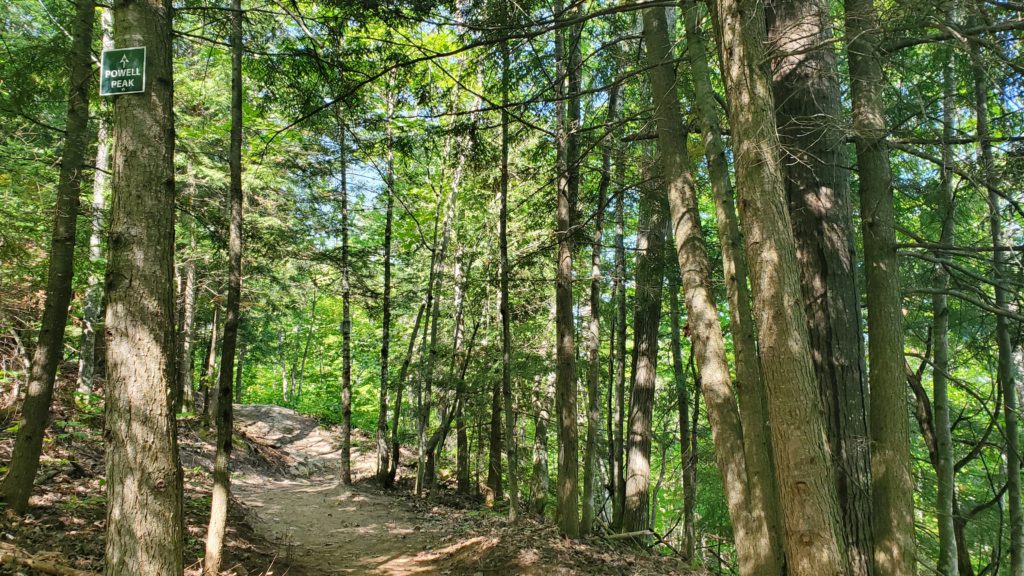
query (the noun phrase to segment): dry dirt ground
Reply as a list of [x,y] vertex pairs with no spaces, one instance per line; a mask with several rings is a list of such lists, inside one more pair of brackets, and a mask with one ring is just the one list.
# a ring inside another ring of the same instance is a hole
[[567,541],[559,537],[551,525],[527,518],[511,525],[504,516],[482,508],[465,509],[467,503],[443,496],[439,498],[457,506],[411,497],[403,489],[385,492],[376,487],[371,479],[375,459],[364,448],[370,446],[368,439],[357,439],[353,449],[354,486],[342,486],[338,480],[339,454],[335,448],[336,434],[289,410],[270,406],[241,406],[236,409],[237,428],[251,443],[267,445],[289,457],[289,475],[272,479],[259,472],[237,475],[233,494],[249,510],[248,517],[257,532],[279,546],[281,556],[293,570],[306,576],[364,574],[395,576],[422,574],[482,575],[639,574],[683,574],[683,568],[672,559],[639,553],[599,541],[588,544]]
[[[34,559],[90,573],[102,572],[106,505],[102,411],[99,406],[75,408],[69,391],[75,383],[62,378],[47,431],[35,489],[27,514],[20,518],[4,513],[0,503],[0,557],[13,555],[21,559]],[[185,551],[186,576],[199,576],[210,503],[210,471],[213,451],[210,434],[204,432],[195,418],[179,421],[178,434],[184,475]],[[230,510],[225,555],[225,574],[240,576],[271,573],[282,575],[288,568],[279,557],[277,546],[256,534],[246,520],[243,507],[235,506]],[[5,473],[12,449],[18,417],[17,411],[0,408],[0,474]],[[244,469],[266,469],[266,474],[273,474],[273,468],[249,445],[241,440],[237,464]],[[0,562],[0,575],[31,576],[42,574],[15,562]]]
[[[505,513],[487,509],[480,498],[458,498],[446,491],[431,499],[413,497],[408,488],[411,469],[400,469],[405,478],[395,490],[383,491],[371,480],[374,464],[370,439],[356,434],[353,449],[354,486],[339,485],[337,430],[320,427],[312,420],[282,407],[236,405],[236,435],[233,457],[233,501],[226,545],[225,576],[294,576],[451,574],[456,575],[656,575],[689,573],[676,560],[631,549],[600,539],[577,543],[560,538],[551,523],[525,517],[510,525]],[[48,430],[37,489],[28,516],[20,519],[0,513],[0,555],[12,553],[96,573],[101,572],[106,501],[103,464],[102,413],[77,410],[70,399],[58,399],[52,425]],[[179,441],[185,478],[186,576],[199,576],[208,513],[213,449],[210,436],[194,417],[179,422]],[[9,460],[17,413],[0,410],[0,473]],[[40,574],[20,565],[0,563],[0,574],[32,576]],[[403,453],[403,462],[414,462],[413,454]]]

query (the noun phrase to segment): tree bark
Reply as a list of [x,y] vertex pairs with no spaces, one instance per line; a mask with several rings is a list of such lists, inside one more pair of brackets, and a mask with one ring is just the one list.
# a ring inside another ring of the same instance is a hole
[[[914,408],[915,418],[918,423],[924,443],[928,452],[929,461],[933,469],[938,470],[938,453],[932,405],[920,381],[920,374],[912,372],[908,365],[906,368],[907,378],[916,400]],[[952,513],[954,520],[954,530],[956,541],[957,563],[960,576],[974,576],[965,531],[966,521],[961,515],[955,491],[953,492]]]
[[773,60],[773,84],[785,187],[795,243],[813,363],[826,416],[826,426],[836,480],[851,576],[870,576],[874,575],[869,425],[869,400],[865,371],[854,256],[853,229],[844,131],[838,127],[842,116],[839,79],[829,5],[823,0],[774,0],[767,4],[768,42],[782,54]]
[[206,357],[200,383],[202,391],[203,404],[201,418],[202,425],[208,429],[211,425],[210,417],[211,411],[216,412],[216,407],[210,405],[216,402],[216,396],[209,393],[216,376],[217,366],[216,361],[219,321],[219,306],[214,302],[209,333],[209,340]]
[[81,173],[86,145],[91,71],[91,44],[95,10],[94,2],[90,0],[77,0],[71,50],[68,60],[70,78],[65,137],[60,169],[50,248],[46,293],[41,327],[32,359],[26,394],[22,407],[21,418],[8,472],[2,487],[2,497],[12,511],[22,515],[27,508],[39,463],[45,429],[48,423],[56,375],[63,357],[64,337],[72,291],[76,222],[80,206]]
[[243,374],[245,358],[247,351],[247,342],[240,332],[239,339],[240,341],[238,345],[239,351],[235,371],[235,386],[233,398],[236,403],[244,403],[244,378]]
[[[179,267],[182,280],[181,285],[176,366],[175,403],[175,412],[181,411],[194,412],[195,408],[195,394],[193,389],[195,324],[197,290],[195,265],[192,259],[193,254],[191,250]],[[194,236],[189,239],[194,249]]]
[[[425,449],[426,457],[426,471],[436,470],[436,463],[440,458],[441,452],[452,423],[460,412],[463,404],[466,400],[465,393],[465,378],[480,323],[479,319],[474,324],[473,329],[470,335],[468,348],[462,357],[459,366],[455,366],[449,378],[456,381],[456,393],[451,410],[440,410],[440,422],[438,427],[431,435]],[[431,496],[435,494],[436,484],[432,475],[427,477],[432,480],[428,485]]]
[[[393,141],[391,120],[394,113],[394,99],[393,88],[389,85],[386,104],[387,126],[387,141],[385,187],[386,191],[385,227],[383,243],[384,258],[382,306],[382,335],[380,353],[380,384],[377,429],[377,437],[378,447],[387,433],[390,337],[391,311],[391,291],[392,275],[391,264],[394,188]],[[395,476],[392,470],[397,470],[398,449],[397,434],[397,406],[400,402],[401,390],[404,383],[404,377],[397,386],[395,426],[393,432],[393,456],[395,461],[388,466],[386,455],[382,456],[378,451],[377,473],[382,485],[387,488],[391,487]],[[415,333],[410,343],[410,358],[415,338]],[[417,328],[420,321],[417,316]]]
[[[615,472],[615,378],[617,339],[617,316],[616,305],[618,298],[617,288],[613,277],[610,299],[612,307],[610,315],[608,361],[608,374],[605,418],[606,450],[608,477],[604,487],[606,496],[602,507],[595,512],[599,516],[607,513],[614,527],[615,495],[616,497]],[[605,506],[610,507],[606,512]]]
[[668,463],[667,455],[669,447],[672,442],[669,439],[669,427],[670,419],[666,418],[662,420],[662,428],[658,437],[665,440],[660,442],[660,448],[659,459],[660,465],[657,480],[651,490],[648,524],[653,532],[657,524],[659,508],[659,498],[666,474]]
[[[933,404],[937,485],[936,500],[936,514],[939,537],[939,553],[935,563],[940,576],[958,576],[956,533],[953,512],[955,496],[955,475],[947,375],[949,371],[949,319],[948,296],[943,293],[937,293],[932,297],[933,381]],[[943,165],[940,174],[940,185],[935,205],[938,218],[941,223],[939,242],[952,247],[955,243],[955,209],[952,176],[954,161],[951,148],[945,144],[942,148]],[[943,70],[943,140],[953,136],[953,126],[955,82],[950,65],[946,63]],[[937,254],[942,261],[934,268],[934,282],[941,292],[948,289],[950,278],[946,268],[948,253]],[[945,50],[947,56],[952,56],[951,51]]]
[[488,505],[492,506],[496,501],[501,501],[504,497],[501,458],[502,446],[501,379],[494,379],[491,388],[491,399],[490,422],[488,438],[488,469],[487,482],[488,492],[487,497]]
[[420,305],[409,342],[406,355],[403,361],[395,388],[395,401],[392,413],[391,438],[391,450],[390,465],[382,479],[382,483],[385,488],[389,488],[393,486],[396,476],[400,458],[400,444],[398,434],[400,413],[405,383],[414,352],[417,336],[426,307],[425,303]]
[[659,184],[647,183],[641,187],[638,208],[636,291],[634,314],[634,364],[628,426],[626,492],[622,529],[627,533],[649,529],[650,461],[652,438],[652,422],[657,374],[658,336],[660,324],[666,218],[663,196],[659,188],[661,179],[653,179]]
[[[670,250],[665,252],[668,282],[670,325],[670,339],[673,381],[677,396],[677,401],[681,472],[680,477],[685,504],[686,495],[692,492],[691,478],[688,465],[691,458],[690,448],[691,442],[690,434],[689,393],[686,386],[686,368],[682,354],[681,313],[679,294],[681,280],[677,262]],[[682,521],[683,545],[682,555],[686,561],[692,559],[694,552],[694,530],[692,517],[687,517],[685,510]],[[692,42],[692,35],[687,37]],[[693,44],[689,44],[692,50]],[[691,356],[693,350],[691,345]]]
[[[539,378],[536,382],[534,399],[536,412],[531,484],[530,489],[530,510],[539,517],[544,518],[547,501],[550,480],[549,476],[548,453],[548,427],[551,417],[552,401],[555,395],[556,375],[556,370],[552,369],[541,382]],[[550,362],[553,350],[549,340],[542,349],[542,353],[546,361]],[[548,328],[557,316],[553,299],[549,305]]]
[[231,121],[229,159],[230,175],[228,205],[229,220],[228,241],[228,281],[224,329],[218,382],[216,420],[217,440],[213,476],[210,517],[205,550],[204,576],[218,576],[221,568],[230,494],[230,457],[232,446],[234,365],[238,340],[242,275],[242,243],[243,201],[241,152],[243,135],[242,86],[242,61],[243,49],[241,0],[231,0]]
[[[449,194],[443,203],[444,217],[441,224],[440,245],[437,244],[437,228],[435,224],[434,241],[434,252],[431,260],[430,285],[427,296],[430,302],[429,341],[426,362],[422,365],[424,398],[421,408],[419,423],[421,450],[418,469],[418,482],[417,493],[424,488],[429,492],[433,491],[436,483],[436,457],[426,450],[432,400],[432,390],[437,362],[437,337],[440,315],[440,295],[443,271],[451,238],[461,180],[465,165],[467,152],[465,145],[457,138],[457,146],[460,148]],[[443,403],[439,408],[439,412],[445,412]],[[446,415],[441,414],[443,421]]]
[[[437,354],[437,334],[440,315],[440,303],[441,277],[451,224],[453,211],[447,210],[442,226],[440,247],[437,243],[438,236],[436,226],[434,233],[434,250],[432,258],[427,298],[429,315],[428,330],[424,335],[427,339],[426,353],[421,366],[421,376],[418,417],[418,458],[416,491],[418,495],[424,490],[431,493],[436,482],[434,459],[427,449],[430,418],[433,400],[433,384]],[[453,206],[454,197],[450,197],[448,205]]]
[[155,574],[181,576],[183,569],[182,473],[178,457],[176,429],[170,392],[174,373],[174,301],[173,288],[174,232],[174,130],[172,108],[172,8],[170,0],[118,1],[114,4],[115,43],[120,46],[147,46],[147,84],[145,93],[116,96],[113,125],[114,150],[109,255],[106,282],[108,299],[106,330],[108,344],[105,419],[107,497],[105,574]]
[[420,350],[419,376],[415,390],[417,442],[417,462],[414,492],[420,496],[426,486],[428,492],[434,481],[434,471],[428,467],[434,464],[427,452],[427,447],[432,396],[433,357],[432,352],[436,336],[436,325],[439,317],[435,317],[435,311],[439,311],[435,290],[441,286],[434,280],[440,272],[437,247],[439,223],[435,220],[432,241],[432,251],[426,299],[426,308],[427,318]]
[[[468,495],[470,491],[469,443],[467,427],[464,414],[467,392],[464,378],[458,378],[456,385],[456,403],[455,410],[456,432],[456,463],[457,493]],[[455,324],[453,340],[453,373],[456,366],[467,357],[464,348],[465,318],[465,297],[468,287],[468,282],[463,273],[463,259],[464,251],[461,243],[456,251],[453,272],[453,278],[455,317]]]
[[[342,241],[341,253],[342,291],[342,370],[340,408],[342,417],[341,436],[341,480],[344,485],[350,485],[352,481],[351,474],[351,386],[352,366],[351,343],[352,322],[351,317],[350,252],[349,242],[350,224],[348,199],[346,126],[339,116],[338,136],[340,173],[341,229]],[[376,434],[377,458],[377,476],[382,479],[389,469],[389,458],[387,440],[387,397],[386,390],[381,396],[381,414],[383,418],[378,419]]]
[[[774,120],[774,105],[769,74],[765,67],[764,17],[762,5],[755,0],[715,0],[715,11],[722,40],[723,72],[730,90],[729,113],[735,150],[740,215],[753,288],[753,305],[761,352],[761,364],[767,392],[774,465],[779,496],[787,570],[791,576],[845,576],[847,569],[839,506],[808,338],[792,229],[785,203],[785,192],[778,152],[779,143]],[[710,384],[705,376],[703,386]]]
[[[764,381],[760,369],[748,285],[748,268],[736,214],[725,146],[722,140],[715,98],[711,83],[705,45],[696,3],[688,1],[686,5],[685,23],[688,44],[687,55],[693,71],[692,76],[695,106],[699,114],[701,132],[715,206],[717,226],[722,248],[723,272],[725,279],[736,371],[735,385],[742,428],[750,497],[752,501],[762,503],[768,532],[766,546],[775,551],[781,547],[778,497],[773,470]],[[774,561],[781,563],[782,559],[777,551]]]
[[878,41],[879,19],[873,0],[845,0],[845,21],[848,51],[854,134],[857,159],[866,287],[867,322],[869,331],[868,354],[870,360],[869,387],[872,400],[870,431],[872,446],[872,490],[876,573],[880,575],[909,576],[913,574],[915,561],[913,482],[907,417],[902,307],[894,224],[893,195],[883,96],[884,80]]
[[[614,279],[616,293],[615,306],[616,339],[614,382],[615,408],[615,424],[612,455],[613,459],[611,472],[612,476],[613,526],[616,530],[621,528],[625,496],[624,454],[625,414],[627,310],[626,311],[624,224],[625,199],[623,178],[619,178],[617,183],[615,217],[616,221]],[[624,162],[619,163],[624,170]]]
[[555,371],[551,371],[542,383],[538,382],[536,389],[535,396],[537,415],[535,419],[535,431],[533,453],[533,463],[530,496],[530,510],[539,517],[544,518],[547,501],[549,486],[548,447],[548,424],[551,417],[551,405],[554,394],[555,378]]
[[317,308],[320,296],[317,278],[313,275],[312,282],[313,290],[311,298],[311,303],[310,318],[305,331],[305,341],[302,348],[302,353],[300,357],[292,366],[292,376],[293,398],[296,403],[301,399],[304,385],[305,373],[305,368],[313,338],[317,329]]
[[686,444],[683,448],[683,476],[684,482],[683,501],[684,545],[690,559],[695,556],[696,537],[695,512],[696,502],[698,451],[698,426],[700,410],[701,384],[694,362],[694,350],[691,344],[688,365],[694,385],[693,405],[689,423],[690,428]]
[[[79,367],[78,391],[89,403],[93,390],[96,372],[96,344],[97,334],[102,334],[102,303],[103,299],[102,276],[97,269],[101,266],[104,213],[106,208],[105,197],[108,187],[110,139],[108,122],[102,112],[97,119],[97,147],[93,177],[91,215],[91,231],[89,243],[89,266],[91,271],[88,280],[84,304],[83,325]],[[112,12],[105,8],[101,13],[102,46],[105,50],[114,48],[112,36],[113,32]],[[179,398],[175,408],[181,403]]]
[[[581,24],[556,32],[556,57],[558,64],[559,94],[567,96],[567,103],[560,99],[556,105],[557,127],[556,144],[557,154],[557,221],[556,236],[558,244],[556,276],[556,408],[558,427],[557,523],[562,533],[571,538],[579,536],[578,483],[577,378],[572,285],[574,205],[578,195],[579,177],[577,131],[579,122],[580,48]],[[575,16],[579,11],[577,7],[571,9],[568,16]],[[561,14],[561,0],[555,10]]]
[[511,522],[517,519],[519,504],[517,448],[515,434],[515,413],[513,409],[511,350],[512,341],[509,296],[508,222],[509,153],[509,122],[508,105],[510,53],[507,41],[502,43],[502,56],[501,81],[502,99],[501,122],[501,166],[500,189],[499,232],[500,308],[502,331],[502,391],[505,416],[505,442],[508,471],[508,491],[510,499],[509,518]]
[[652,93],[659,96],[655,107],[661,164],[666,183],[674,240],[685,293],[689,329],[699,367],[716,449],[716,457],[723,479],[742,574],[779,574],[781,567],[781,555],[769,529],[767,498],[758,501],[751,498],[748,471],[744,452],[743,431],[730,379],[723,338],[710,282],[710,265],[700,224],[696,188],[689,166],[685,128],[679,104],[667,20],[664,10],[646,9],[643,16],[643,32],[650,71]]
[[[596,478],[601,417],[599,384],[601,379],[600,348],[601,274],[601,256],[604,216],[606,208],[605,200],[611,179],[611,147],[607,144],[602,151],[602,168],[597,192],[598,204],[594,224],[595,228],[591,249],[591,270],[589,304],[589,319],[587,339],[588,378],[587,383],[588,404],[587,409],[587,431],[584,461],[583,509],[580,530],[582,534],[592,533],[596,515],[595,502],[597,489]],[[619,89],[611,88],[608,95],[606,129],[610,130],[617,114]]]
[[278,345],[277,350],[279,359],[279,363],[281,375],[281,390],[282,394],[281,397],[283,402],[288,403],[290,396],[290,386],[288,377],[287,364],[285,353],[285,336],[283,330],[278,329]]

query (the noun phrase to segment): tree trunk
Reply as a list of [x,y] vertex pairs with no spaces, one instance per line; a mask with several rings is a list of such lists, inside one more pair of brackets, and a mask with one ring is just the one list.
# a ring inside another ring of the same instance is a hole
[[690,171],[685,129],[677,94],[677,82],[672,61],[671,42],[664,10],[647,8],[644,12],[643,34],[649,63],[652,93],[659,96],[655,104],[655,111],[662,171],[666,182],[673,234],[685,295],[689,328],[711,423],[717,462],[721,471],[742,574],[779,574],[782,564],[777,542],[772,538],[769,523],[770,495],[761,500],[751,499],[749,474],[744,453],[743,431],[730,379],[723,338],[716,305],[710,286],[710,265],[700,224],[696,188]]
[[[475,323],[469,339],[469,346],[462,358],[461,364],[450,377],[456,381],[456,390],[461,392],[456,393],[451,410],[440,410],[440,424],[431,436],[425,447],[426,459],[426,470],[431,471],[436,470],[436,463],[440,458],[442,449],[453,421],[460,412],[465,401],[465,378],[480,323],[478,319]],[[428,485],[430,494],[434,494],[436,486],[433,476],[428,476],[431,481]]]
[[[608,361],[608,372],[605,420],[606,452],[608,476],[605,486],[605,499],[601,508],[596,511],[597,516],[607,514],[614,527],[615,497],[616,493],[615,482],[615,469],[616,463],[615,446],[615,381],[617,338],[617,311],[618,289],[613,277],[610,299],[612,306],[610,315]],[[605,509],[608,505],[611,509]]]
[[[682,492],[684,496],[692,491],[688,466],[690,458],[690,438],[689,393],[686,387],[686,367],[682,357],[681,312],[679,299],[680,277],[677,260],[671,252],[666,249],[665,254],[668,280],[671,350],[673,381],[677,397]],[[692,518],[687,518],[684,512],[682,532],[684,544],[682,554],[685,560],[692,559],[694,551]],[[688,40],[692,42],[692,36],[688,36]],[[692,50],[693,44],[689,44]],[[693,350],[691,345],[691,356]]]
[[824,0],[774,0],[767,5],[769,43],[782,54],[773,60],[773,84],[785,187],[795,243],[814,369],[825,409],[827,433],[836,480],[851,576],[870,576],[874,575],[869,425],[869,400],[865,371],[854,256],[853,229],[844,131],[836,128],[842,117],[839,80],[829,6]]
[[[195,408],[195,396],[193,388],[195,323],[197,290],[195,264],[191,259],[193,254],[191,250],[180,265],[181,285],[176,366],[175,405],[175,412],[181,411],[194,412]],[[190,240],[194,249],[194,235]]]
[[214,302],[209,334],[209,340],[205,362],[200,384],[202,391],[203,404],[201,418],[202,425],[208,429],[211,425],[210,417],[211,411],[216,414],[216,407],[210,405],[216,402],[216,396],[210,394],[212,384],[215,380],[217,367],[216,361],[219,321],[219,306]]
[[[382,485],[388,489],[393,484],[395,475],[392,470],[397,471],[399,452],[397,437],[398,410],[404,378],[400,379],[397,387],[395,423],[392,442],[395,462],[387,463],[387,455],[379,452],[379,447],[387,433],[390,336],[391,312],[391,285],[392,279],[391,260],[394,192],[394,148],[391,119],[394,113],[394,95],[389,84],[387,98],[387,141],[385,187],[386,198],[385,225],[383,244],[384,258],[382,306],[382,335],[380,353],[380,383],[377,428],[378,456],[377,461],[377,473]],[[410,351],[402,370],[406,370],[416,338],[414,334],[410,342]],[[416,324],[418,329],[420,316],[418,314]]]
[[509,69],[509,48],[507,41],[502,43],[502,62],[501,159],[499,233],[500,308],[502,330],[502,390],[505,418],[505,439],[508,469],[508,491],[510,499],[509,520],[516,521],[519,505],[517,448],[515,440],[515,412],[513,411],[511,351],[512,338],[510,324],[508,240],[507,236],[508,220],[508,189],[510,176],[508,163],[509,147],[509,117],[508,113]]
[[659,497],[664,481],[668,465],[668,460],[667,455],[669,446],[672,442],[669,439],[669,417],[662,420],[663,425],[658,437],[663,439],[660,443],[660,448],[659,458],[660,466],[657,480],[651,490],[648,524],[653,531],[657,524],[659,505]]
[[[933,382],[933,405],[937,485],[936,500],[936,514],[939,537],[939,553],[935,563],[940,576],[958,576],[956,533],[954,521],[955,476],[947,376],[949,372],[949,318],[948,297],[944,292],[932,296]],[[945,143],[942,148],[942,165],[940,188],[935,203],[937,215],[941,224],[939,243],[949,246],[955,245],[955,211],[953,185],[954,158],[950,146]],[[943,141],[947,140],[953,136],[955,80],[948,62],[943,68]],[[936,265],[934,271],[935,286],[941,291],[948,290],[950,278],[944,261]],[[936,255],[944,260],[949,253],[944,252]],[[946,50],[946,55],[952,57],[952,51]]]
[[[919,375],[911,371],[907,365],[907,378],[916,400],[914,411],[929,458],[932,468],[938,471],[939,466],[937,444],[932,406],[926,392],[921,384]],[[966,521],[961,515],[955,490],[953,491],[952,514],[954,521],[954,532],[956,543],[957,561],[959,576],[974,576],[965,531]],[[945,566],[938,569],[949,571]]]
[[652,436],[652,421],[657,373],[658,337],[661,315],[661,301],[663,278],[663,250],[667,216],[660,187],[661,180],[654,178],[655,183],[643,184],[638,202],[636,292],[634,315],[634,366],[628,426],[626,492],[622,529],[627,533],[649,529],[650,463]]
[[[458,406],[458,412],[456,415],[456,435],[457,439],[456,454],[457,480],[456,493],[462,495],[469,495],[471,491],[470,458],[470,447],[468,433],[468,428],[464,412],[464,402]],[[463,390],[463,397],[466,392]]]
[[[748,269],[736,215],[725,147],[722,139],[715,97],[710,80],[706,50],[696,4],[687,1],[685,20],[688,46],[687,53],[693,72],[692,77],[695,105],[699,114],[702,137],[716,210],[716,221],[722,248],[722,256],[736,369],[736,389],[743,435],[748,480],[751,502],[760,502],[763,507],[768,533],[766,546],[775,551],[781,547],[777,489],[774,478],[764,383],[760,369],[748,285]],[[782,562],[780,554],[776,552],[774,562]]]
[[[101,113],[97,119],[97,146],[93,179],[91,214],[91,231],[89,243],[89,266],[91,271],[85,296],[79,370],[78,392],[85,396],[85,401],[90,402],[94,385],[96,370],[96,348],[97,334],[102,334],[102,303],[103,297],[102,276],[97,269],[102,259],[102,242],[105,201],[108,185],[110,139],[108,122]],[[102,46],[104,50],[114,48],[112,36],[113,32],[112,12],[105,8],[101,13]],[[180,402],[180,398],[176,404],[176,409]]]
[[429,344],[426,360],[422,367],[424,398],[420,411],[419,424],[421,451],[418,468],[417,494],[424,488],[429,492],[433,490],[436,480],[435,458],[425,450],[432,402],[432,390],[437,361],[437,334],[440,316],[440,297],[442,273],[446,258],[454,221],[459,189],[467,152],[464,146],[460,146],[459,156],[452,179],[451,190],[444,204],[444,216],[441,226],[440,246],[437,245],[437,228],[435,224],[435,250],[431,261],[430,286],[428,297],[430,316]]
[[[543,384],[540,380],[535,381],[534,395],[535,409],[535,432],[533,450],[532,475],[530,489],[530,508],[531,512],[543,519],[545,514],[550,480],[549,476],[548,453],[548,426],[551,419],[552,401],[555,395],[556,369],[551,369],[543,380]],[[548,364],[551,364],[553,349],[550,341],[543,345],[541,353]],[[556,316],[556,310],[554,300],[549,302],[549,315],[547,327],[550,327]]]
[[[606,209],[605,200],[611,177],[611,147],[607,144],[602,151],[602,169],[597,192],[598,204],[594,224],[595,228],[591,251],[591,268],[587,349],[588,358],[587,391],[588,398],[587,417],[587,432],[584,461],[583,510],[580,529],[582,534],[592,533],[596,515],[595,502],[597,489],[596,480],[601,411],[599,386],[601,375],[599,351],[600,347],[601,274],[601,256],[604,215]],[[609,88],[606,129],[610,130],[617,113],[619,88]]]
[[[415,386],[417,445],[417,461],[414,491],[416,495],[421,495],[424,489],[424,483],[433,483],[432,472],[427,470],[428,459],[426,448],[430,412],[431,392],[426,382],[428,370],[432,372],[432,368],[429,364],[430,359],[431,331],[436,322],[434,315],[435,305],[435,289],[438,285],[435,281],[435,273],[439,272],[437,265],[437,250],[432,250],[431,262],[426,297],[426,309],[427,317],[420,350],[419,377]],[[431,245],[436,248],[437,244],[439,223],[435,219],[433,236]]]
[[243,374],[245,357],[247,352],[247,342],[240,333],[239,338],[240,341],[238,346],[239,350],[238,356],[235,369],[235,386],[233,398],[236,403],[244,403],[244,381]]
[[41,326],[32,360],[25,399],[8,473],[2,487],[2,496],[10,510],[22,515],[27,508],[39,462],[45,429],[48,423],[55,378],[63,356],[64,337],[72,291],[76,221],[80,205],[81,174],[86,146],[91,70],[91,45],[95,6],[92,0],[77,0],[71,50],[68,60],[70,77],[64,145],[62,155],[51,241],[46,293]]
[[853,107],[853,128],[857,159],[869,338],[871,417],[873,519],[875,536],[875,568],[878,575],[909,576],[914,573],[915,556],[913,487],[904,369],[902,307],[894,226],[894,210],[883,96],[884,80],[878,45],[879,20],[873,0],[845,0],[845,21],[849,60],[850,90]]
[[[1003,408],[1004,414],[1005,456],[1007,480],[1006,496],[1009,502],[1009,526],[1010,558],[1009,573],[1015,576],[1024,575],[1024,504],[1021,492],[1021,465],[1019,424],[1019,400],[1013,368],[1013,353],[1008,318],[1002,314],[996,314],[995,336],[997,345],[997,384],[1001,387],[1004,398]],[[995,189],[997,177],[989,126],[989,89],[986,69],[978,43],[971,41],[970,52],[974,85],[974,105],[977,128],[978,153],[983,181],[988,192],[989,227],[992,245],[997,248],[1005,246],[999,195]],[[992,274],[996,308],[1007,311],[1014,295],[1006,285],[1011,276],[1007,251],[996,249],[992,253]],[[977,23],[979,19],[972,16],[971,21]],[[976,10],[982,9],[979,3]]]
[[[348,197],[347,170],[346,127],[339,117],[339,135],[341,224],[342,246],[341,257],[342,279],[342,322],[341,326],[342,344],[342,370],[340,408],[342,417],[341,434],[341,480],[344,485],[351,485],[351,378],[352,372],[351,339],[352,325],[351,312],[350,257],[349,238],[350,228]],[[381,395],[381,406],[376,435],[377,455],[377,477],[382,478],[389,468],[387,438],[387,398],[386,389]]]
[[555,371],[551,371],[542,383],[538,382],[535,388],[535,398],[537,414],[535,421],[535,431],[533,453],[533,463],[530,496],[530,510],[535,514],[543,519],[547,502],[549,486],[548,451],[548,441],[547,434],[548,424],[551,417],[551,405],[554,394],[555,378]]
[[[769,74],[765,67],[764,15],[762,5],[755,0],[715,0],[715,10],[722,39],[723,72],[730,90],[729,114],[735,151],[740,214],[753,289],[753,305],[760,343],[762,372],[767,391],[775,474],[779,496],[787,570],[791,576],[845,576],[847,569],[839,506],[806,328],[807,324],[800,292],[799,272],[791,226],[785,204],[785,190],[778,154],[779,143],[774,122],[774,105]],[[706,389],[709,384],[707,376],[702,383]]]
[[683,482],[684,486],[683,499],[684,547],[690,559],[694,558],[696,541],[695,511],[696,499],[698,451],[698,426],[700,410],[701,382],[694,363],[694,350],[691,344],[688,365],[694,385],[693,405],[690,420],[690,429],[686,443],[683,448]]
[[174,374],[174,304],[173,283],[174,241],[174,132],[172,106],[172,8],[170,0],[117,1],[114,8],[116,46],[145,45],[147,50],[147,83],[145,93],[117,96],[114,105],[112,202],[106,282],[108,302],[105,328],[108,342],[105,417],[107,500],[105,551],[105,574],[154,574],[180,576],[183,570],[182,472],[178,456],[176,429],[170,391]]
[[390,466],[382,480],[383,487],[388,488],[393,486],[395,480],[400,458],[400,444],[398,434],[402,400],[405,383],[414,352],[417,336],[426,307],[425,303],[419,307],[405,357],[401,366],[397,383],[395,389],[395,401],[392,413]]
[[488,438],[488,466],[487,485],[489,492],[487,496],[487,502],[489,506],[493,506],[494,502],[502,500],[504,496],[501,460],[502,443],[501,414],[501,383],[500,379],[494,379],[491,388],[491,401],[490,422]]
[[279,329],[278,332],[278,353],[282,384],[281,388],[282,396],[282,401],[286,403],[289,401],[290,395],[289,391],[290,389],[285,352],[285,338],[283,330]]
[[[615,419],[611,468],[613,511],[612,522],[615,529],[621,528],[625,496],[624,456],[625,413],[627,312],[626,308],[624,226],[625,197],[623,178],[617,178],[615,218],[616,222],[614,280],[616,293],[615,308],[616,339],[614,382],[615,408]],[[624,169],[624,161],[617,163],[617,172]]]
[[[577,131],[579,122],[580,48],[581,24],[556,32],[556,58],[558,63],[559,93],[569,98],[567,104],[560,98],[556,105],[557,125],[556,145],[557,151],[557,211],[556,328],[557,334],[556,357],[556,410],[558,417],[557,523],[562,533],[571,538],[579,536],[578,483],[577,378],[573,309],[572,276],[574,203],[578,194],[579,178]],[[580,11],[577,7],[570,10],[568,16],[575,16]],[[559,0],[555,13],[561,13],[561,0]]]
[[[430,484],[425,484],[425,489],[429,496],[435,496],[437,492],[436,471],[437,462],[441,457],[444,444],[462,399],[455,397],[450,411],[439,406],[439,425],[430,436],[426,443],[425,450],[425,470],[432,471],[430,476],[425,475],[425,479],[431,480]],[[442,404],[447,400],[442,399]]]
[[231,13],[231,123],[229,157],[230,177],[228,203],[229,222],[228,239],[228,281],[224,333],[223,333],[215,419],[217,435],[210,517],[205,550],[204,576],[218,576],[221,568],[230,494],[230,475],[229,464],[232,445],[234,364],[238,340],[242,275],[242,249],[243,199],[241,153],[243,136],[242,83],[242,61],[243,49],[241,0],[232,0]]
[[317,330],[317,308],[320,298],[318,281],[314,275],[312,282],[313,290],[311,301],[310,319],[305,331],[305,341],[303,345],[301,357],[292,365],[292,383],[294,395],[293,398],[297,403],[301,398],[304,386],[305,368],[313,338]]
[[433,396],[433,380],[436,358],[437,327],[440,317],[440,310],[438,293],[441,287],[440,278],[442,266],[441,253],[437,248],[438,230],[435,222],[434,237],[434,246],[428,283],[427,301],[428,319],[424,334],[424,351],[420,369],[420,379],[417,389],[417,438],[418,456],[415,492],[419,496],[425,489],[429,494],[435,483],[435,473],[433,459],[427,450],[429,427]]
[[[456,451],[456,472],[457,482],[456,493],[468,495],[470,491],[469,446],[467,428],[464,415],[464,407],[466,402],[467,394],[464,378],[458,378],[456,385],[456,400],[455,413],[457,444]],[[454,302],[455,312],[455,325],[453,341],[453,372],[456,365],[466,357],[464,346],[465,318],[465,296],[468,286],[468,282],[463,275],[463,248],[460,244],[456,252],[453,273]]]

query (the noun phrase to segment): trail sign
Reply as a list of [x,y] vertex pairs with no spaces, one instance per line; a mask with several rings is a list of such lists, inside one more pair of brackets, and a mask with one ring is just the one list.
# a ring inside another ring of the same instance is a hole
[[145,79],[146,47],[141,47],[105,50],[101,54],[100,96],[109,96],[122,94],[141,93],[145,91]]

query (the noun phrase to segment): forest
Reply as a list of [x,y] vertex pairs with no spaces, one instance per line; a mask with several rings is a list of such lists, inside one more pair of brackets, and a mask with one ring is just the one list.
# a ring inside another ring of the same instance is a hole
[[260,574],[702,574],[754,576],[1024,576],[1020,413],[1024,387],[1024,3],[1014,0],[185,0],[10,0],[0,16],[0,573],[114,576]]

